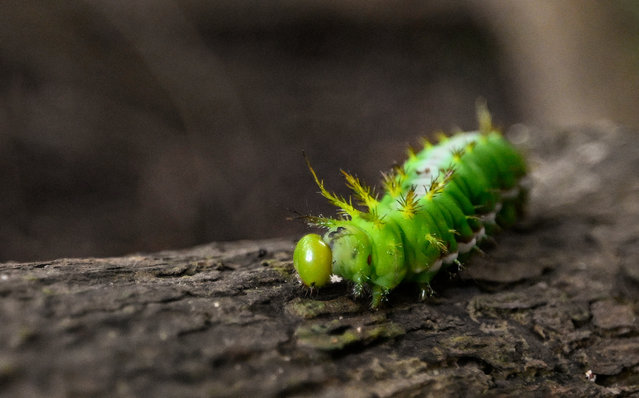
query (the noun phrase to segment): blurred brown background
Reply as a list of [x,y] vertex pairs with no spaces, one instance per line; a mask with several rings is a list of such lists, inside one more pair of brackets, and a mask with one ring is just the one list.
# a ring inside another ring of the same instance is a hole
[[376,184],[380,171],[403,159],[405,146],[437,129],[474,128],[474,103],[478,96],[486,98],[497,122],[505,127],[518,121],[545,126],[561,126],[607,119],[638,127],[639,121],[639,7],[632,1],[431,1],[385,1],[363,0],[324,1],[150,0],[130,2],[65,0],[6,0],[0,7],[0,261],[44,259],[63,256],[99,256],[182,247],[215,240],[292,236],[305,230],[304,224],[285,220],[296,212],[333,214],[317,193],[300,153],[304,149],[331,189],[342,190],[339,167],[356,173],[365,180]]

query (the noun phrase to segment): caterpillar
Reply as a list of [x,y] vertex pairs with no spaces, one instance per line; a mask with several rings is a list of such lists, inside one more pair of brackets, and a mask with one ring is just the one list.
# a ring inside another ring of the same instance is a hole
[[346,279],[353,282],[353,294],[357,297],[369,290],[371,297],[371,308],[376,308],[386,299],[390,291],[404,281],[418,283],[421,300],[433,293],[429,283],[437,273],[453,264],[461,265],[482,240],[499,230],[511,226],[522,215],[528,191],[526,174],[527,168],[524,157],[493,127],[491,116],[484,103],[478,103],[477,114],[479,125],[478,131],[458,133],[449,137],[442,134],[437,145],[423,139],[423,149],[417,152],[409,147],[408,158],[402,166],[397,166],[387,173],[382,173],[384,193],[380,199],[374,189],[366,185],[353,175],[341,170],[348,187],[354,195],[347,198],[328,191],[305,156],[307,165],[320,192],[329,202],[340,209],[337,217],[310,216],[304,217],[309,225],[326,229],[323,236],[313,233],[303,236],[296,245],[293,257],[294,266],[302,283],[312,289],[321,287],[332,281]]

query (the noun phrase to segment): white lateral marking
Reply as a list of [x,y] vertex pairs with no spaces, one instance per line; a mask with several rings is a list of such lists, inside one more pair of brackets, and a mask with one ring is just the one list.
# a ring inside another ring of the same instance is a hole
[[458,243],[458,250],[463,254],[469,252],[476,244],[476,238],[473,238],[472,240],[466,243]]
[[485,236],[485,229],[482,225],[482,227],[475,235],[476,240],[477,242],[481,242],[481,241]]
[[482,215],[479,216],[480,221],[484,224],[494,224],[495,222],[496,212],[495,211]]
[[444,264],[450,264],[454,262],[457,258],[459,254],[459,252],[454,252],[444,257],[442,260]]
[[438,260],[434,262],[432,266],[427,270],[430,272],[436,272],[440,269],[442,264],[442,260],[440,259],[438,259]]
[[511,199],[515,199],[519,194],[521,190],[517,187],[515,187],[509,190],[501,191],[501,198],[507,200]]

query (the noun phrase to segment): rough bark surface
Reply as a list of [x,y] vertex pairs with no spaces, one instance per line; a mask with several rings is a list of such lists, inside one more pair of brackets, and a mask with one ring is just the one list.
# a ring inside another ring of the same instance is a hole
[[[0,395],[5,396],[89,397],[170,396],[222,397],[239,396],[410,397],[414,396],[481,395],[631,396],[639,393],[639,325],[637,321],[639,282],[639,150],[636,133],[607,123],[567,131],[544,132],[518,125],[509,131],[512,139],[528,151],[534,182],[529,215],[516,229],[504,232],[457,276],[439,275],[434,288],[438,294],[425,302],[417,302],[417,288],[405,285],[392,293],[389,302],[377,311],[368,310],[368,300],[351,298],[349,284],[339,283],[312,294],[300,287],[293,273],[291,257],[294,239],[216,243],[187,250],[99,259],[69,259],[23,264],[0,264]],[[586,379],[588,369],[597,377],[593,382]]]

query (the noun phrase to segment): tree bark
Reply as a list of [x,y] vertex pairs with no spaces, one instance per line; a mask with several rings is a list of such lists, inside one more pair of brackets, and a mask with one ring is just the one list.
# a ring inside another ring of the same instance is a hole
[[346,282],[334,284],[320,291],[310,292],[298,285],[292,266],[293,238],[211,244],[186,250],[112,258],[63,259],[32,263],[0,264],[0,396],[86,397],[181,396],[210,397],[255,396],[385,397],[507,395],[630,396],[639,393],[639,326],[636,319],[639,288],[639,147],[636,143],[637,132],[606,123],[552,133],[518,125],[509,131],[510,138],[529,153],[533,183],[528,215],[516,228],[501,233],[457,275],[439,275],[434,285],[437,295],[420,303],[416,286],[399,286],[380,310],[370,311],[367,299],[354,299]]

